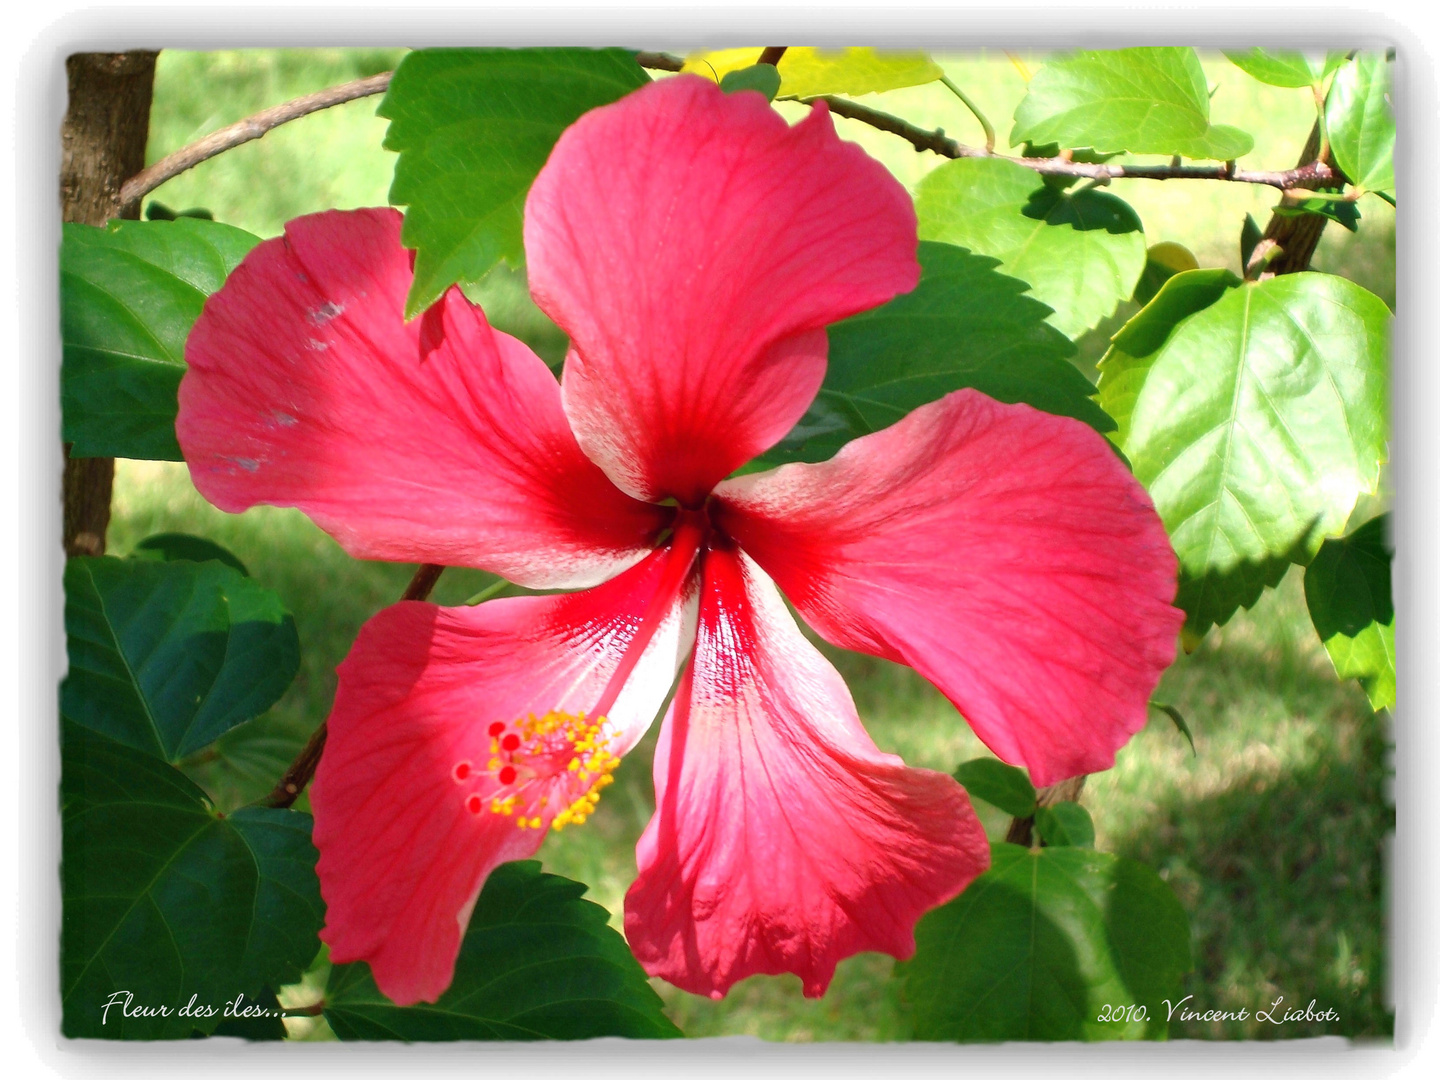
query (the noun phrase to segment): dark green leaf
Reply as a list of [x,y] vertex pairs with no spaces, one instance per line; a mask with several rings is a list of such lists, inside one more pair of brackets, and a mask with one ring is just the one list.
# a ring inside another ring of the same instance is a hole
[[1190,47],[1141,47],[1101,51],[1079,51],[1059,56],[1042,66],[1028,85],[1026,95],[1018,107],[1010,140],[1013,146],[1023,141],[1090,147],[1099,152],[1127,151],[1139,154],[1159,154],[1230,160],[1253,149],[1252,137],[1236,128],[1210,125],[1208,87],[1197,53]]
[[1316,64],[1299,51],[1255,47],[1245,51],[1227,51],[1223,54],[1234,64],[1256,79],[1269,85],[1290,88],[1318,86],[1344,59],[1344,53],[1331,51]]
[[211,744],[186,757],[177,764],[187,777],[204,789],[218,807],[234,807],[254,802],[268,795],[307,741],[315,726],[314,718],[274,709],[259,717],[232,729]]
[[1180,711],[1173,706],[1151,700],[1148,705],[1166,714],[1172,721],[1178,731],[1186,738],[1192,749],[1192,756],[1197,755],[1193,736],[1188,725]]
[[1029,169],[1000,159],[964,159],[948,162],[927,175],[917,190],[916,203],[921,238],[954,244],[1001,260],[1000,271],[1029,283],[1032,296],[1055,311],[1049,321],[1069,337],[1076,337],[1113,313],[1119,301],[1131,296],[1147,259],[1141,221],[1127,204],[1110,193],[1088,188],[1071,194],[1048,187]]
[[727,73],[722,79],[720,85],[722,90],[727,93],[732,93],[742,90],[753,90],[759,92],[769,101],[773,101],[780,88],[781,78],[776,66],[772,64],[756,64],[749,67],[743,68]]
[[1246,213],[1243,223],[1240,238],[1240,251],[1241,255],[1240,264],[1242,271],[1248,270],[1253,252],[1264,234],[1250,213]]
[[137,543],[131,554],[132,558],[151,559],[159,561],[202,561],[215,560],[232,567],[248,577],[248,570],[236,556],[220,545],[204,538],[182,533],[162,533],[150,536]]
[[259,239],[237,228],[193,218],[171,221],[117,221],[104,228],[75,224],[64,224],[61,253],[62,391],[64,439],[72,443],[72,457],[107,456],[170,460],[182,460],[174,432],[178,386],[184,371],[184,341],[205,302]]
[[476,281],[502,259],[515,266],[523,260],[523,207],[528,190],[561,133],[585,112],[618,99],[650,81],[629,50],[614,49],[552,48],[420,49],[404,57],[377,112],[391,121],[383,146],[399,154],[389,201],[407,207],[402,242],[417,250],[414,282],[406,303],[406,318],[419,314],[456,281]]
[[[268,988],[297,980],[319,948],[317,934],[323,919],[308,815],[286,810],[247,808],[221,819],[207,804],[202,792],[167,764],[70,723],[62,721],[62,875],[64,903],[61,942],[63,1033],[70,1037],[137,1038],[184,1038],[194,1030],[212,1032],[223,1018],[224,1005],[241,994],[257,999]],[[131,1008],[167,1008],[168,1015],[124,1017],[118,1005],[103,1013],[105,1002],[129,992]],[[180,1015],[194,997],[196,1006],[213,1006],[215,1016]]]
[[1393,605],[1391,591],[1391,552],[1388,540],[1389,514],[1371,520],[1342,539],[1326,540],[1306,571],[1304,585],[1311,618],[1340,678],[1358,678],[1374,709],[1394,709],[1396,688]]
[[1036,792],[1027,774],[1024,770],[992,758],[977,758],[964,763],[955,770],[954,777],[972,797],[981,799],[1015,817],[1024,818],[1032,815],[1036,808]]
[[299,668],[299,646],[294,620],[273,593],[221,562],[168,562],[104,557],[69,559],[65,571],[68,674],[61,688],[61,710],[64,717],[123,743],[173,762],[213,741],[224,732],[260,714],[281,696]]
[[1356,202],[1349,199],[1329,199],[1317,197],[1305,199],[1293,204],[1280,204],[1273,208],[1273,213],[1282,217],[1298,216],[1309,213],[1319,215],[1342,226],[1352,232],[1357,232],[1361,216]]
[[1380,53],[1360,52],[1337,72],[1326,100],[1325,115],[1332,153],[1338,166],[1356,187],[1373,192],[1392,192],[1395,186],[1393,160],[1396,131],[1390,94],[1391,84],[1389,65]]
[[585,885],[541,872],[538,861],[501,864],[488,878],[476,904],[459,955],[452,984],[434,1005],[396,1006],[379,991],[364,963],[333,967],[325,997],[325,1016],[340,1039],[403,1040],[407,1041],[577,1039],[605,1037],[668,1038],[681,1034],[662,1013],[662,1005],[621,934],[609,927],[606,909],[582,899]]
[[1148,249],[1145,267],[1132,295],[1132,299],[1143,307],[1150,302],[1167,280],[1179,273],[1198,268],[1198,262],[1192,252],[1182,245],[1168,241],[1153,245]]
[[[1167,1032],[1165,999],[1178,1000],[1181,976],[1191,967],[1186,914],[1169,888],[1147,865],[1075,846],[1026,849],[1012,844],[993,844],[991,868],[951,902],[926,914],[916,927],[917,952],[905,968],[906,995],[913,1006],[917,1039],[950,1041],[1164,1039]],[[1101,1020],[1107,1009],[1137,1006],[1117,1023]]]
[[[1119,423],[1117,438],[1166,525],[1182,567],[1178,604],[1188,612],[1187,630],[1197,635],[1255,602],[1264,586],[1276,584],[1290,562],[1308,563],[1324,538],[1341,530],[1360,494],[1376,491],[1381,463],[1386,459],[1389,312],[1382,301],[1348,280],[1317,273],[1296,273],[1220,291],[1219,299],[1175,323],[1157,348],[1146,326],[1126,324],[1101,366],[1100,401]],[[1173,278],[1147,309],[1159,306],[1170,290],[1205,270]]]
[[767,462],[828,459],[848,440],[888,427],[915,408],[966,386],[1008,403],[1023,402],[1053,414],[1076,417],[1105,433],[1114,426],[1092,398],[1094,388],[1067,360],[1075,346],[1045,321],[1049,309],[1025,294],[1025,283],[996,272],[996,260],[944,244],[923,242],[918,246],[923,278],[917,288],[884,306],[829,327],[829,360],[825,382],[813,405],[784,441],[764,457]]
[[1034,829],[1046,844],[1053,847],[1082,847],[1093,848],[1095,835],[1093,822],[1087,810],[1077,802],[1063,801],[1050,806],[1038,808],[1035,813]]
[[180,211],[176,211],[157,200],[149,203],[145,215],[146,220],[159,220],[172,221],[178,218],[195,218],[207,220],[214,220],[214,215],[210,210],[200,207],[196,207]]

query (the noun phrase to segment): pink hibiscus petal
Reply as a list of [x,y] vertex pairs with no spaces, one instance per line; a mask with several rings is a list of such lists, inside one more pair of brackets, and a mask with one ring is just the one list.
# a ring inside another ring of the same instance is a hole
[[391,208],[315,214],[288,223],[285,236],[261,243],[208,301],[186,344],[187,371],[179,388],[178,438],[198,491],[221,509],[237,513],[259,503],[299,507],[356,557],[482,567],[531,587],[571,587],[597,583],[640,560],[667,519],[663,510],[638,503],[618,491],[579,449],[562,409],[558,384],[539,358],[517,340],[491,330],[480,310],[453,289],[421,319],[403,323],[403,302],[412,277],[411,254],[399,244],[401,215]]
[[743,553],[714,548],[706,555],[695,654],[660,733],[654,768],[657,810],[636,848],[640,873],[625,898],[625,934],[645,970],[686,990],[719,998],[737,981],[753,974],[793,972],[801,978],[806,996],[822,995],[840,959],[868,949],[906,958],[914,952],[913,924],[924,911],[956,895],[990,863],[986,837],[961,786],[945,774],[906,767],[898,757],[880,752],[865,733],[840,674],[803,638],[770,580]]
[[537,302],[573,339],[563,378],[565,407],[582,447],[621,488],[642,499],[674,498],[696,506],[714,483],[783,437],[809,406],[825,374],[824,326],[911,290],[919,279],[913,202],[883,166],[837,136],[823,102],[793,128],[756,93],[723,94],[711,81],[687,75],[656,81],[614,104],[587,113],[561,137],[527,197],[524,227],[530,286]]
[[1037,786],[1112,767],[1116,750],[1146,723],[1148,695],[1173,657],[1183,614],[1173,607],[1177,562],[1148,496],[1098,433],[1077,421],[993,400],[973,390],[961,390],[916,410],[890,428],[850,442],[828,463],[791,465],[725,482],[717,491],[717,520],[772,576],[809,623],[830,642],[909,664],[942,690],[999,758],[1028,769]]
[[379,988],[399,1005],[435,1000],[449,984],[465,927],[483,882],[497,864],[534,854],[552,821],[584,819],[615,760],[634,745],[654,718],[694,637],[694,589],[661,597],[660,624],[599,730],[596,748],[575,745],[593,726],[594,707],[663,582],[667,554],[663,552],[587,593],[496,600],[473,608],[450,609],[408,601],[388,607],[366,623],[340,671],[326,746],[311,791],[320,883],[328,914],[321,938],[329,943],[334,963],[368,960]]

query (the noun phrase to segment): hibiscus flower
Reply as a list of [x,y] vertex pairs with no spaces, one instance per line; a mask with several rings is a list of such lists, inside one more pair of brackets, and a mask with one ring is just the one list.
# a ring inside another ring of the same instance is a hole
[[846,447],[832,460],[725,479],[788,432],[816,395],[826,371],[826,325],[882,303],[918,283],[913,203],[882,166],[837,137],[823,103],[792,128],[756,93],[723,94],[706,80],[680,75],[585,115],[560,138],[525,203],[524,239],[533,298],[572,340],[560,384],[524,344],[498,331],[454,287],[419,319],[402,319],[413,267],[393,209],[329,212],[299,219],[254,250],[208,302],[188,341],[177,433],[198,490],[227,512],[265,503],[299,507],[356,557],[479,567],[527,587],[583,591],[498,599],[466,609],[402,601],[369,620],[341,668],[326,746],[311,793],[332,960],[369,962],[378,986],[398,1004],[435,1000],[447,986],[476,895],[495,865],[534,854],[547,832],[584,821],[622,756],[637,744],[681,673],[654,752],[655,813],[637,847],[638,875],[626,898],[625,934],[647,972],[715,998],[749,974],[795,972],[811,997],[823,993],[839,960],[863,949],[910,956],[917,917],[957,894],[989,864],[987,840],[959,784],[876,749],[839,674],[802,635],[776,587],[827,641],[913,666],[951,699],[989,747],[1043,784],[1111,766],[1115,751],[1145,722],[1147,695],[1175,652],[1175,559],[1148,497],[1100,436],[1079,422],[959,390]]

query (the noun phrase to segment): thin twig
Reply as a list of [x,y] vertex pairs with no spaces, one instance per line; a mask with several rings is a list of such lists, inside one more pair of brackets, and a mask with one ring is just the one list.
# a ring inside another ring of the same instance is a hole
[[786,51],[787,47],[765,47],[757,60],[757,64],[765,64],[776,67]]
[[335,105],[384,92],[394,72],[384,72],[379,74],[333,87],[269,108],[214,132],[169,155],[127,180],[121,188],[121,204],[127,205],[139,199],[175,176],[227,150],[261,137],[277,126]]
[[324,1011],[324,1003],[323,999],[309,1005],[282,1009],[282,1015],[286,1017],[313,1017],[322,1015]]
[[1065,175],[1104,182],[1121,178],[1158,180],[1181,179],[1204,179],[1268,185],[1282,190],[1335,185],[1340,181],[1337,173],[1322,161],[1314,161],[1304,166],[1282,171],[1239,170],[1229,162],[1214,166],[1138,165],[1119,165],[1070,161],[1059,157],[1051,158],[1008,157],[991,153],[982,148],[961,144],[937,131],[921,128],[901,119],[840,97],[823,95],[802,100],[807,104],[821,99],[838,115],[865,123],[909,141],[919,151],[930,151],[949,158],[991,157],[1011,162],[1041,174]]
[[402,601],[422,601],[427,599],[444,570],[444,566],[436,564],[422,564],[416,571],[401,598]]
[[[1106,183],[1115,178],[1160,180],[1183,179],[1215,180],[1266,185],[1282,190],[1335,186],[1343,181],[1339,174],[1324,161],[1316,159],[1294,169],[1280,171],[1238,170],[1231,161],[1216,165],[1122,165],[1073,162],[1066,154],[1052,158],[1009,157],[993,154],[993,150],[965,145],[945,136],[943,131],[924,129],[899,118],[840,97],[827,95],[799,100],[806,104],[822,99],[838,115],[861,122],[909,141],[917,151],[930,151],[947,158],[996,157],[1043,174],[1064,175]],[[680,71],[684,64],[680,59],[665,53],[637,53],[637,62],[652,70]],[[987,141],[994,136],[987,130]],[[986,127],[984,118],[977,116]]]
[[[288,808],[294,803],[312,778],[320,760],[328,735],[327,722],[322,721],[275,787],[260,803],[265,806],[277,808]],[[414,574],[401,599],[423,601],[429,596],[444,569],[440,564],[422,564]]]
[[291,807],[313,776],[324,748],[328,734],[326,721],[321,722],[270,794],[262,801],[262,805],[275,808],[286,808]]
[[984,114],[972,100],[967,96],[959,86],[954,83],[946,76],[942,76],[941,81],[955,96],[959,98],[981,125],[985,139],[985,149],[987,153],[993,153],[996,140],[996,135],[992,126]]

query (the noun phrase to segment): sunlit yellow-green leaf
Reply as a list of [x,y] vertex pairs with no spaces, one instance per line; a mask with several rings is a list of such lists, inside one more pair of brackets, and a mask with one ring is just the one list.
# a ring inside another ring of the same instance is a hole
[[[830,49],[791,46],[776,65],[781,77],[780,97],[810,97],[826,94],[861,95],[933,82],[943,77],[944,71],[924,52],[894,52],[865,47]],[[756,63],[763,49],[755,47],[696,52],[687,57],[683,70],[721,80],[725,75]]]
[[1178,605],[1188,613],[1187,629],[1196,636],[1258,600],[1263,588],[1277,583],[1291,562],[1309,563],[1325,537],[1341,531],[1359,495],[1376,491],[1386,450],[1390,312],[1381,300],[1346,279],[1319,273],[1294,273],[1234,287],[1226,271],[1194,270],[1171,277],[1148,307],[1120,331],[1100,368],[1099,400],[1120,426],[1115,435],[1164,522],[1181,565]]

